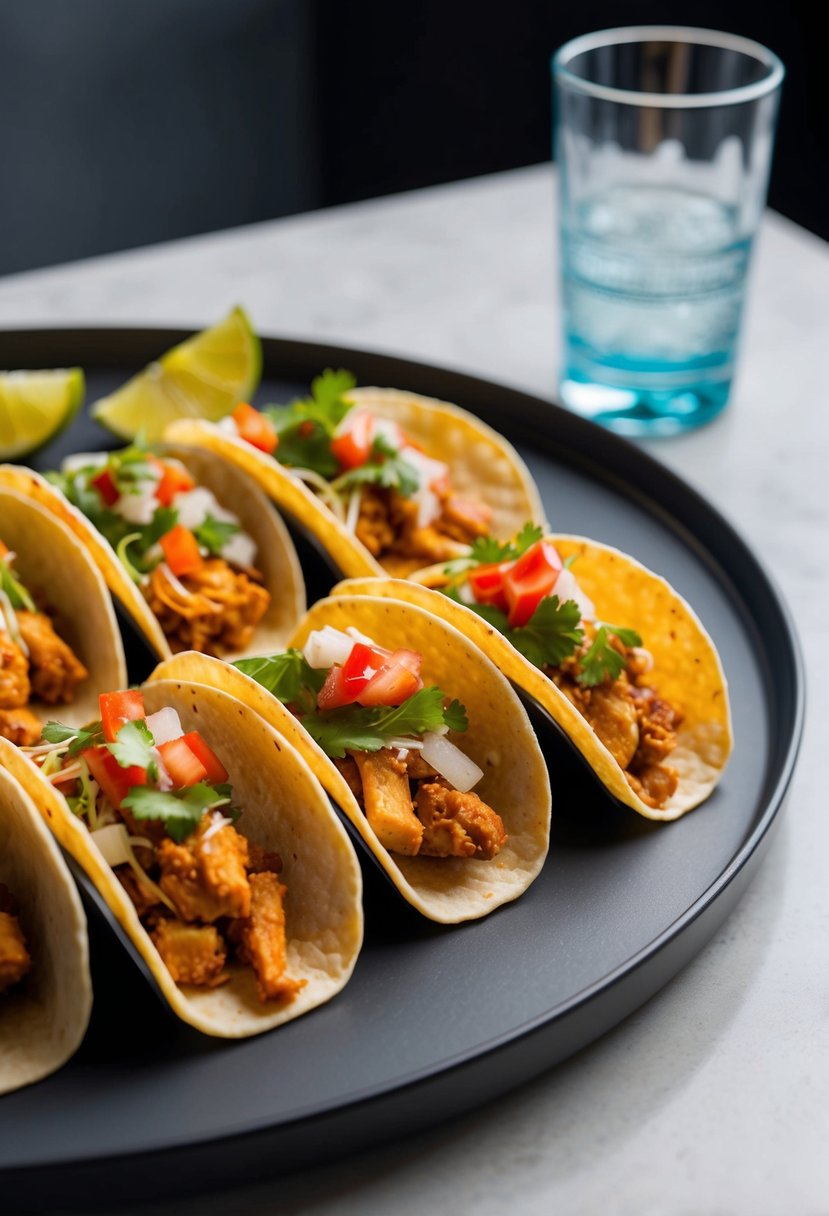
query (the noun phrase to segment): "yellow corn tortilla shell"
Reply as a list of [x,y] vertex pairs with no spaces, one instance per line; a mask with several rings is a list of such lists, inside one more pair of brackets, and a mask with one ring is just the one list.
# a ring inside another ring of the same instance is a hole
[[80,863],[143,958],[176,1016],[205,1034],[225,1038],[249,1037],[277,1027],[326,1002],[342,989],[352,973],[362,941],[361,873],[353,847],[311,769],[292,746],[251,709],[217,689],[181,680],[159,680],[143,688],[148,715],[165,706],[176,708],[185,731],[197,729],[225,763],[234,792],[234,802],[243,812],[237,828],[249,839],[279,853],[283,863],[281,879],[286,885],[286,932],[288,940],[288,975],[308,981],[291,1002],[259,1001],[253,970],[229,960],[230,981],[212,990],[175,984],[123,887],[103,857],[83,822],[72,814],[64,798],[21,753],[17,773],[63,847]]
[[[515,533],[528,519],[546,527],[543,504],[528,468],[510,443],[474,415],[454,405],[412,393],[371,387],[352,390],[347,397],[380,417],[396,421],[431,457],[449,464],[452,485],[459,495],[488,504],[493,510],[491,534],[504,540]],[[214,423],[183,418],[170,425],[164,435],[168,441],[206,448],[244,470],[278,506],[296,518],[316,538],[345,576],[382,575],[383,567],[312,490],[271,457],[238,438],[225,434]]]
[[692,609],[663,578],[616,549],[578,536],[548,535],[563,559],[577,558],[574,570],[580,586],[593,602],[599,619],[636,629],[655,662],[646,682],[684,713],[676,747],[666,762],[680,773],[677,791],[661,809],[650,808],[630,787],[621,768],[582,715],[556,685],[475,612],[431,588],[446,582],[442,565],[416,572],[415,581],[364,579],[346,580],[332,589],[332,596],[377,595],[415,604],[455,626],[492,659],[501,672],[538,702],[566,733],[613,796],[650,820],[674,820],[706,799],[720,780],[733,744],[727,683],[715,645]]
[[[212,491],[219,503],[236,514],[243,528],[257,545],[257,567],[271,596],[269,608],[254,633],[250,647],[226,656],[231,659],[282,647],[305,610],[305,588],[298,557],[285,525],[256,485],[232,464],[214,459],[202,450],[167,445],[162,452],[186,465],[198,484]],[[144,597],[119,560],[115,551],[84,515],[55,487],[38,473],[17,465],[0,465],[0,487],[9,487],[38,502],[69,527],[93,559],[110,589],[136,623],[159,658],[169,657],[172,651],[157,619],[151,611]],[[117,687],[111,682],[100,687]]]
[[122,641],[109,593],[103,578],[83,546],[60,520],[36,500],[9,488],[0,479],[0,538],[16,554],[13,571],[35,600],[47,607],[57,633],[71,648],[90,673],[88,678],[79,685],[71,702],[48,705],[33,698],[27,706],[42,722],[56,718],[70,725],[79,725],[98,716],[98,694],[100,689],[124,687],[127,678]]
[[551,807],[550,783],[546,765],[524,709],[510,685],[477,648],[451,626],[415,606],[363,596],[322,600],[311,608],[292,639],[292,646],[302,647],[311,631],[329,625],[339,629],[352,625],[384,647],[417,649],[423,656],[422,677],[465,705],[470,723],[468,731],[449,737],[485,771],[474,792],[501,815],[510,840],[493,860],[401,856],[388,851],[378,839],[341,773],[294,717],[275,697],[237,669],[191,652],[178,655],[156,669],[165,680],[180,677],[210,684],[236,695],[293,742],[317,774],[323,786],[348,817],[395,886],[410,904],[432,921],[455,923],[483,916],[522,894],[539,873],[548,850]]
[[19,919],[32,960],[32,968],[20,983],[0,994],[0,1096],[41,1079],[59,1069],[78,1048],[88,1025],[92,1003],[86,920],[76,888],[57,845],[41,818],[36,806],[14,775],[16,767],[29,764],[13,745],[0,738],[0,882],[6,885],[17,902]]

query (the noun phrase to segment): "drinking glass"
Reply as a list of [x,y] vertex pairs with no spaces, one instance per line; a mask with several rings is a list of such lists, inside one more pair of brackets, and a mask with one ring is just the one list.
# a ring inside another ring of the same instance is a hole
[[732,381],[752,243],[765,202],[783,65],[774,53],[745,38],[708,30],[649,26],[604,31],[581,36],[561,47],[552,59],[555,113],[555,158],[558,164],[564,336],[564,361],[559,394],[570,408],[627,435],[674,434],[708,421],[726,406]]

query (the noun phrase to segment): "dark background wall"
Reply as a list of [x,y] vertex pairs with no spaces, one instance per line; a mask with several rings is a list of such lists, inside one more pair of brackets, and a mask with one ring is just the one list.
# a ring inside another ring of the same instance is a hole
[[591,29],[645,22],[706,26],[746,34],[775,49],[788,67],[769,199],[774,208],[829,238],[829,100],[817,7],[800,3],[762,7],[739,0],[601,1],[580,6],[547,0],[515,0],[484,5],[465,0],[107,0],[0,0],[0,234],[0,274],[546,160],[550,142],[549,55],[564,40]]

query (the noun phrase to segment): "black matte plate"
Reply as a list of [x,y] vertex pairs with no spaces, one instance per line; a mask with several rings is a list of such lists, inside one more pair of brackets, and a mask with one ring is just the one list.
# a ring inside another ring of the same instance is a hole
[[[616,545],[664,575],[695,606],[722,655],[731,691],[736,747],[722,784],[704,806],[672,825],[651,824],[611,801],[557,733],[537,719],[554,790],[552,847],[542,875],[521,899],[478,923],[443,929],[420,920],[370,866],[365,866],[367,933],[363,952],[347,989],[325,1007],[268,1035],[237,1044],[207,1040],[170,1017],[100,917],[90,912],[96,1005],[88,1037],[75,1059],[49,1080],[0,1100],[0,1190],[6,1202],[85,1206],[274,1174],[424,1127],[505,1091],[590,1042],[651,996],[704,944],[729,912],[757,867],[792,774],[802,727],[803,680],[792,620],[757,560],[730,526],[688,486],[634,446],[544,401],[473,378],[389,357],[300,342],[265,340],[265,377],[257,400],[287,400],[325,366],[348,366],[363,384],[393,385],[450,400],[478,413],[516,443],[535,474],[555,530],[579,532]],[[75,330],[0,334],[0,368],[83,365],[91,401],[186,335],[168,330]],[[35,461],[39,468],[53,467],[68,451],[107,446],[106,434],[83,417]],[[317,554],[303,542],[311,597],[324,593],[333,580]],[[140,679],[151,667],[144,650],[131,646],[132,676]]]

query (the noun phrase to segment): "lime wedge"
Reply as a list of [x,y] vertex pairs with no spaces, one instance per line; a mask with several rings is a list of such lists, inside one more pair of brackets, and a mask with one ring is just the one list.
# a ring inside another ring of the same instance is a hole
[[167,425],[182,416],[216,421],[230,412],[239,401],[251,397],[259,382],[262,365],[261,345],[244,310],[237,306],[224,320],[173,348],[111,395],[96,401],[91,414],[106,427],[124,439],[134,439],[139,432],[151,441],[161,438]]
[[75,415],[84,397],[85,387],[84,375],[81,368],[66,369],[0,372],[0,460],[19,459],[42,446],[58,433]]

